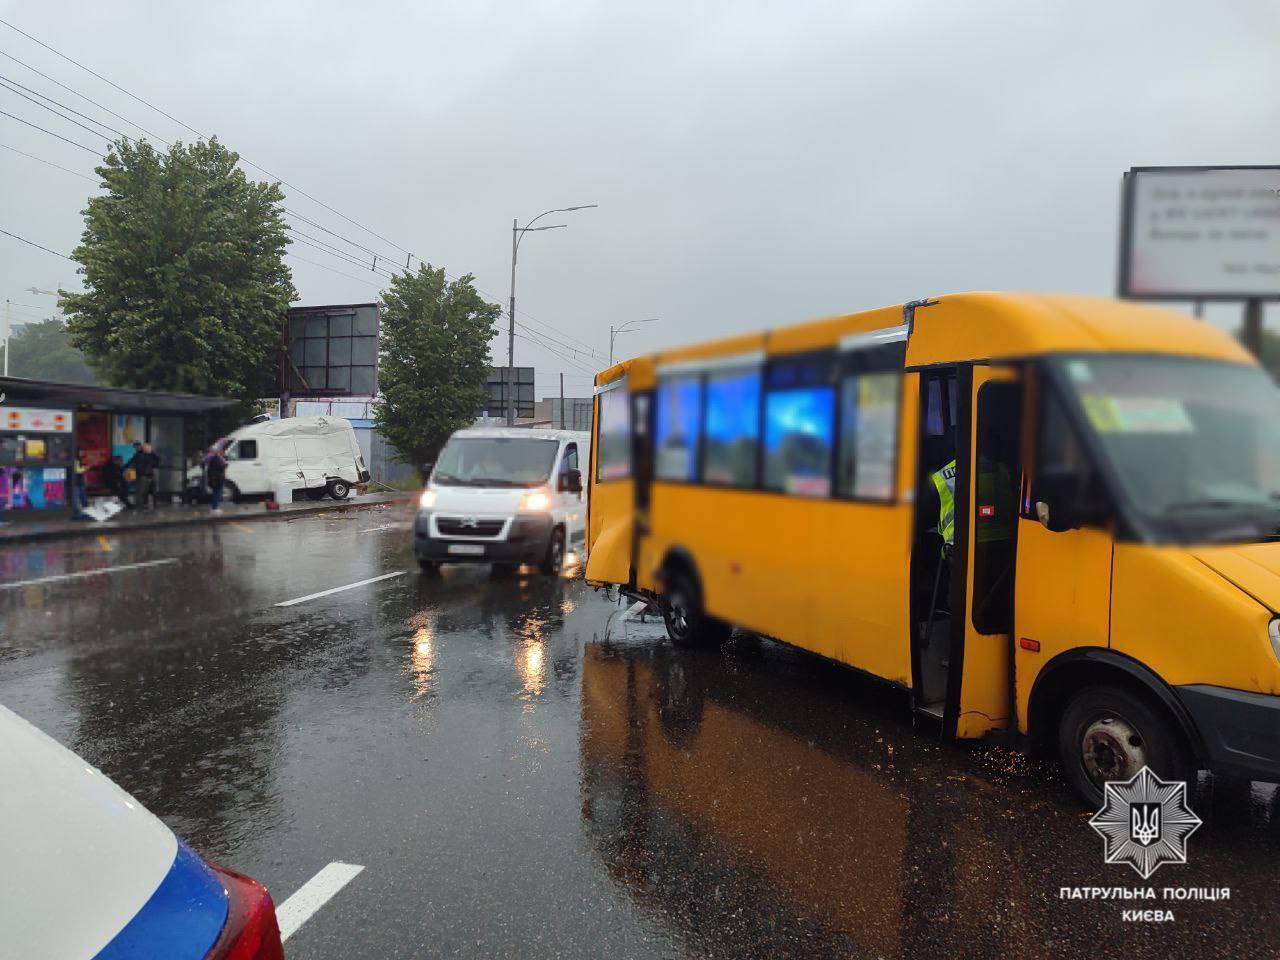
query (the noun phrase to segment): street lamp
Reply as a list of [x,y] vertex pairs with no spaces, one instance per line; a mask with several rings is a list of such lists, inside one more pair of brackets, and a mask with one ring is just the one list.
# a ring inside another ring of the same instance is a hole
[[617,335],[626,332],[633,330],[636,325],[644,323],[655,322],[661,318],[648,318],[637,320],[629,321],[616,328],[610,326],[610,336],[609,365],[613,366],[614,346],[614,341]]
[[540,219],[550,214],[560,212],[570,212],[598,207],[598,203],[546,210],[531,220],[523,227],[519,227],[518,220],[513,220],[510,298],[509,306],[508,353],[508,370],[506,419],[508,427],[514,425],[515,417],[515,375],[514,371],[515,283],[518,248],[525,233],[564,228],[567,224],[546,225],[539,227],[532,226]]

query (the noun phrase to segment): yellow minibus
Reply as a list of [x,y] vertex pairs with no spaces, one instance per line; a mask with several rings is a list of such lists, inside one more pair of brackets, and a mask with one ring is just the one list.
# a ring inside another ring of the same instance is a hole
[[1072,788],[1096,806],[1107,782],[1131,779],[1145,765],[1164,778],[1190,779],[1196,770],[1280,782],[1280,392],[1230,335],[1177,312],[1099,298],[971,292],[797,325],[622,361],[596,376],[586,580],[658,606],[676,645],[716,643],[736,625],[848,665],[907,689],[915,712],[935,719],[945,737],[984,738],[1059,755]]

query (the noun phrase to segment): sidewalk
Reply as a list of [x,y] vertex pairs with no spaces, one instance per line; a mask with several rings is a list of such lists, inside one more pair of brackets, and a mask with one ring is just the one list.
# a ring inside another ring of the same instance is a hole
[[213,514],[207,506],[162,505],[151,511],[126,509],[107,522],[61,520],[50,522],[21,520],[0,525],[0,549],[10,544],[69,537],[127,533],[234,521],[239,522],[294,519],[315,513],[356,509],[391,504],[407,506],[418,494],[395,492],[352,496],[344,501],[304,501],[281,505],[280,510],[268,511],[261,502],[237,505],[225,504],[221,513]]

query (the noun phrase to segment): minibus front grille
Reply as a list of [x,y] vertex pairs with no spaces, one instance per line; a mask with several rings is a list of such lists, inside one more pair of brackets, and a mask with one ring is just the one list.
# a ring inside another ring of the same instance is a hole
[[461,518],[453,517],[436,517],[436,526],[440,535],[444,537],[497,537],[502,531],[505,521],[500,519]]

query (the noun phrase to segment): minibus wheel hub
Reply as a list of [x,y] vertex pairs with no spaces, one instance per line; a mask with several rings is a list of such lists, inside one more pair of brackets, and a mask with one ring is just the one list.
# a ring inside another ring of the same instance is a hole
[[1107,717],[1096,720],[1087,727],[1083,739],[1083,760],[1086,770],[1095,782],[1124,779],[1131,776],[1148,763],[1143,737],[1129,724],[1120,718]]

